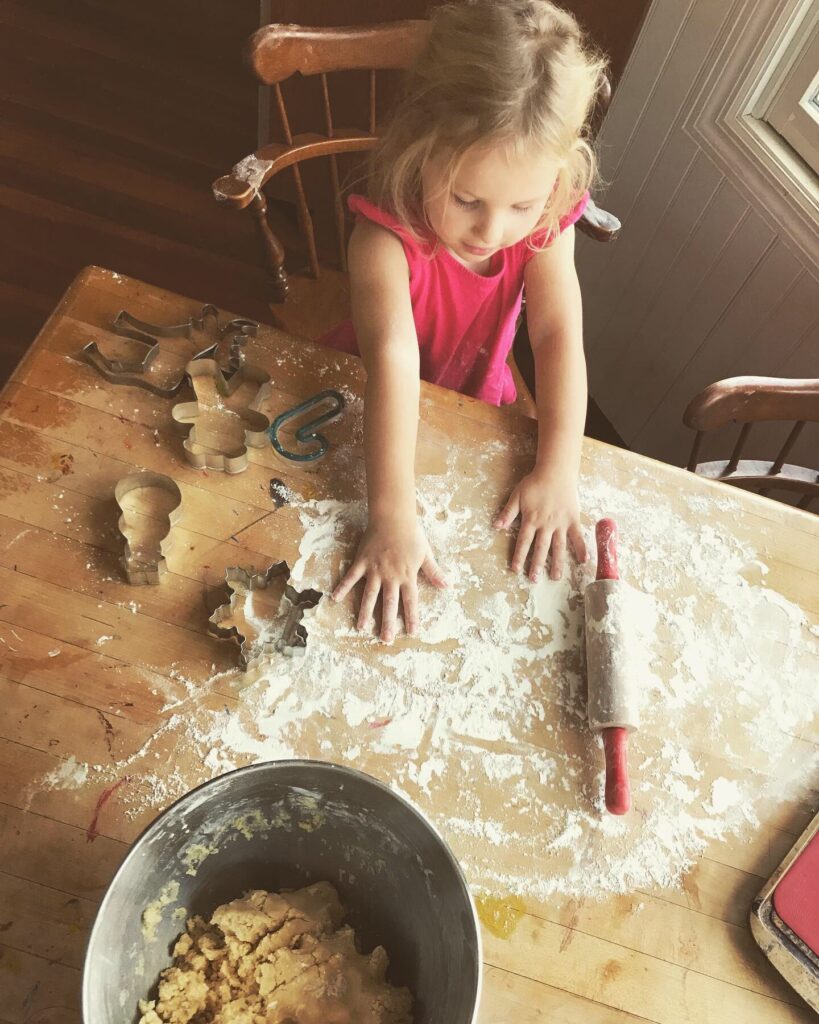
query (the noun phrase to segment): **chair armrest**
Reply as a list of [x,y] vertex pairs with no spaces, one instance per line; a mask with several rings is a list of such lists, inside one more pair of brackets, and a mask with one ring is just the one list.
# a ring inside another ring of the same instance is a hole
[[706,431],[718,428],[732,422],[741,423],[789,420],[811,422],[819,422],[819,379],[804,378],[798,379],[743,376],[725,379],[710,385],[691,400],[683,415],[683,425],[698,431]]
[[606,242],[614,240],[620,231],[621,223],[617,217],[597,206],[593,200],[589,199],[586,208],[577,222],[577,228],[588,236],[598,241]]
[[304,133],[294,137],[292,146],[281,142],[268,144],[237,163],[229,174],[219,178],[211,185],[215,201],[228,204],[237,209],[246,208],[267,181],[275,174],[287,167],[296,165],[303,160],[343,153],[366,151],[373,148],[377,140],[374,136],[359,130],[337,130],[332,138],[316,133]]

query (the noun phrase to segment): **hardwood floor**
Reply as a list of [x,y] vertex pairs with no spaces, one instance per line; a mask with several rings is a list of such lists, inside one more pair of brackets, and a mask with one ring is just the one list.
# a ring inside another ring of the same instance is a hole
[[[209,184],[252,148],[256,133],[257,87],[241,62],[242,46],[259,22],[255,0],[209,0],[206,19],[195,0],[144,0],[137,5],[114,0],[72,0],[70,7],[57,0],[0,0],[0,259],[0,381],[7,379],[74,276],[91,263],[269,322],[271,318],[251,220],[216,205]],[[300,254],[290,248],[297,236],[289,206],[271,204],[272,218],[298,263]],[[612,441],[612,434],[591,415],[592,434]]]
[[214,204],[209,183],[252,147],[256,131],[256,88],[239,60],[243,42],[257,25],[257,4],[210,0],[206,28],[196,3],[174,0],[172,18],[159,0],[130,5],[102,0],[73,0],[69,8],[55,0],[0,1],[0,238],[0,374],[6,378],[65,289],[82,266],[93,263],[257,316],[265,314],[263,281],[250,225]]

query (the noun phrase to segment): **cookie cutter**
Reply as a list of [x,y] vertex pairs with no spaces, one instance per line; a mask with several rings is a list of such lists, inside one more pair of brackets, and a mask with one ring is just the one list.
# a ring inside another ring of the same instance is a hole
[[[228,365],[231,370],[237,370],[245,364],[246,354],[245,349],[249,340],[255,337],[258,331],[259,323],[253,320],[242,318],[235,318],[221,328],[219,334],[221,339],[231,332],[234,332],[229,348],[228,359]],[[200,355],[195,358],[205,358]]]
[[[176,482],[166,475],[146,471],[131,473],[117,481],[114,491],[114,496],[121,513],[118,522],[118,529],[125,541],[121,562],[129,584],[134,585],[157,585],[167,570],[166,556],[172,545],[172,530],[182,517],[182,495]],[[128,532],[127,511],[123,503],[131,492],[144,488],[156,488],[163,489],[175,499],[176,504],[167,514],[168,531],[159,542],[156,560],[143,560],[134,555]]]
[[278,653],[289,655],[304,655],[307,641],[307,632],[301,620],[305,611],[315,606],[322,596],[321,592],[311,589],[297,591],[290,583],[285,582],[283,596],[291,605],[279,636],[274,638],[261,637],[260,647],[253,651],[254,643],[234,625],[227,627],[222,623],[234,617],[238,603],[254,590],[266,589],[276,578],[290,579],[290,568],[285,560],[271,565],[267,570],[260,572],[240,567],[228,567],[225,572],[225,583],[229,600],[215,609],[208,621],[208,630],[214,637],[234,641],[239,647],[239,666],[245,671],[265,657]]
[[[199,316],[193,316],[181,324],[169,325],[160,325],[148,323],[123,310],[116,315],[111,332],[135,342],[144,349],[144,355],[135,359],[111,359],[102,352],[94,340],[81,350],[80,357],[111,383],[140,387],[162,397],[172,397],[177,394],[185,379],[184,371],[173,384],[164,386],[153,383],[146,375],[162,349],[156,337],[171,338],[190,337],[193,330],[202,331],[208,318],[218,318],[218,311],[215,306],[208,304],[203,306]],[[206,358],[216,354],[219,342],[214,342],[197,354],[194,358]]]
[[[112,332],[135,342],[144,349],[144,355],[135,359],[111,359],[102,352],[94,340],[81,350],[80,357],[111,383],[140,387],[160,397],[175,397],[188,375],[184,370],[174,383],[164,386],[156,384],[146,375],[162,350],[157,338],[190,338],[193,332],[203,331],[208,320],[218,321],[218,310],[213,304],[205,304],[199,313],[180,324],[160,325],[141,320],[122,309],[113,320]],[[237,317],[218,329],[219,339],[195,354],[193,360],[216,357],[220,340],[231,331],[235,332],[229,349],[228,364],[230,370],[238,369],[244,362],[246,341],[255,336],[259,326],[256,321]]]
[[[329,449],[330,443],[317,429],[338,417],[344,409],[346,403],[343,395],[336,390],[328,389],[317,394],[277,416],[272,422],[269,429],[270,440],[275,450],[284,457],[292,461],[309,462],[324,456]],[[295,432],[295,439],[302,444],[316,443],[318,447],[305,452],[295,452],[285,448],[279,439],[278,432],[285,423],[324,403],[331,402],[332,406],[328,411],[298,427]]]
[[[196,359],[187,364],[186,370],[197,396],[197,400],[178,404],[172,407],[172,417],[178,430],[187,435],[183,443],[187,460],[195,468],[226,472],[232,474],[242,472],[248,465],[247,451],[249,447],[261,448],[266,444],[271,420],[257,409],[270,395],[270,375],[257,367],[245,363],[227,378],[215,359]],[[205,446],[198,434],[196,422],[204,412],[198,396],[197,382],[210,377],[221,398],[229,398],[240,386],[249,381],[258,385],[256,395],[242,412],[236,413],[230,410],[223,410],[226,416],[238,415],[244,424],[244,443],[234,450],[214,451],[212,446]]]

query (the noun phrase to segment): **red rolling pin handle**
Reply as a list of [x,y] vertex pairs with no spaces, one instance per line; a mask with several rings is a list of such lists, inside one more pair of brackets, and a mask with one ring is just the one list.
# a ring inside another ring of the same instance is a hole
[[616,521],[610,518],[603,518],[596,525],[597,557],[597,580],[614,580],[619,579],[619,575],[617,559],[617,544],[618,530]]
[[[627,813],[631,806],[631,796],[628,769],[628,730],[621,727],[610,727],[602,730],[606,765],[606,776],[605,799],[607,809],[610,813],[619,815]],[[617,557],[617,524],[612,518],[598,520],[596,527],[597,555],[597,580],[619,580]]]
[[602,730],[606,764],[605,802],[607,810],[612,814],[619,815],[626,814],[631,808],[631,795],[628,768],[628,730],[621,727],[610,727]]

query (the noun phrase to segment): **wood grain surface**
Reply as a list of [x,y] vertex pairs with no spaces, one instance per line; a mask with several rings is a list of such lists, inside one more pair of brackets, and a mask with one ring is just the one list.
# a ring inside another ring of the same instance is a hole
[[[87,840],[102,788],[48,789],[37,784],[71,755],[90,764],[110,764],[139,750],[165,720],[167,695],[184,690],[177,671],[200,683],[235,664],[236,650],[207,636],[207,616],[220,595],[225,566],[293,559],[301,537],[298,515],[278,509],[275,531],[265,527],[274,510],[268,484],[274,475],[307,497],[346,497],[351,485],[321,465],[295,470],[269,449],[250,449],[248,470],[233,477],[188,467],[170,418],[171,400],[105,382],[75,356],[92,337],[114,344],[107,330],[119,308],[166,324],[198,313],[200,303],[97,268],[89,268],[76,279],[3,392],[0,420],[0,628],[0,920],[0,1024],[74,1024],[80,1020],[79,992],[84,944],[101,897],[130,843],[157,811],[127,815],[121,791],[114,792],[96,817],[94,842]],[[814,1015],[758,953],[746,925],[749,903],[811,817],[811,809],[795,801],[764,819],[751,835],[714,844],[685,877],[683,889],[636,892],[595,902],[562,897],[528,904],[510,939],[484,934],[486,972],[480,1024],[638,1024],[808,1023]],[[182,491],[184,518],[176,528],[171,570],[159,587],[129,588],[117,563],[122,544],[112,489],[118,478],[139,469],[171,475]],[[769,583],[815,618],[819,613],[816,517],[754,496],[734,492],[736,533],[765,553]],[[476,446],[489,440],[531,438],[536,425],[527,418],[424,384],[418,464],[435,467],[453,435],[467,467]],[[364,375],[359,361],[263,328],[253,358],[273,374],[272,413],[333,384],[360,395]],[[614,478],[636,466],[650,467],[662,495],[712,494],[722,486],[589,440],[583,459],[605,458]],[[204,700],[215,708],[236,709],[242,697],[227,679],[215,682]],[[357,442],[342,419],[333,439]],[[819,741],[815,723],[800,739],[814,748]],[[203,766],[187,765],[188,771],[207,778]],[[114,637],[100,647],[100,633]]]

